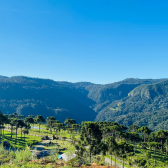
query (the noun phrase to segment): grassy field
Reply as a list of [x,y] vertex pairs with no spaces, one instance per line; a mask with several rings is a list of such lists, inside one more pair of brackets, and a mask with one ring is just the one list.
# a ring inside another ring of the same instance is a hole
[[28,135],[25,135],[25,139],[23,134],[21,139],[21,134],[17,134],[17,140],[16,138],[16,134],[14,133],[13,132],[13,137],[11,140],[11,133],[7,131],[4,131],[4,136],[2,136],[2,140],[4,141],[8,141],[11,145],[12,147],[16,148],[20,148],[24,149],[29,143],[29,145],[33,143],[33,142],[36,143],[34,142],[39,143],[41,141],[41,137]]
[[[29,133],[32,134],[36,133],[34,134],[39,135],[43,135],[41,136],[48,135],[49,136],[56,135],[56,133],[53,129],[51,134],[50,130],[46,130],[46,127],[43,125],[41,125],[43,129],[40,130],[40,133],[38,129],[30,129]],[[78,139],[79,139],[79,133],[74,131],[75,132],[71,133],[67,130],[65,130],[61,129],[60,132],[58,130],[57,135],[60,137],[64,137],[71,138],[72,136]],[[36,124],[33,126],[38,127],[38,125]]]
[[[50,130],[46,130],[46,129],[45,125],[41,125],[41,128],[44,128],[40,130],[40,133],[38,129],[33,129],[32,127],[29,131],[29,135],[25,135],[25,140],[24,137],[23,133],[21,139],[21,131],[19,128],[18,131],[17,140],[16,137],[15,130],[13,130],[13,137],[11,140],[10,135],[10,128],[9,130],[4,132],[3,140],[6,141],[8,141],[13,147],[20,148],[25,148],[27,144],[30,144],[37,141],[38,142],[40,142],[42,136],[48,136],[52,137],[54,134],[56,137],[56,132],[52,131],[52,133],[51,134]],[[66,137],[68,139],[73,137],[78,138],[79,138],[79,133],[77,132],[70,133],[69,131],[61,129],[61,130],[57,132],[57,136],[61,138],[64,137]],[[38,127],[38,125],[36,124],[33,126]],[[32,136],[34,135],[39,135],[37,136]]]

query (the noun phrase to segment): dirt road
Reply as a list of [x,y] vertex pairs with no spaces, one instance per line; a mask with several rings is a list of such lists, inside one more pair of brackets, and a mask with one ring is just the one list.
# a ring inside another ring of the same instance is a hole
[[[43,150],[47,151],[49,150],[45,150],[46,143],[47,144],[52,140],[50,139],[48,140],[44,140],[42,141],[37,145],[31,149],[31,152],[36,154],[38,157],[42,157],[43,156],[42,151],[45,151]],[[50,137],[49,136],[49,138],[50,138]]]

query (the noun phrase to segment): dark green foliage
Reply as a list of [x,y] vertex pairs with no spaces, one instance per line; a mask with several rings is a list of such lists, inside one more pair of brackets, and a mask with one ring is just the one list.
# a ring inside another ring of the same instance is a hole
[[141,133],[143,133],[144,141],[145,143],[145,138],[147,134],[148,136],[151,132],[151,131],[147,126],[143,126],[137,130]]
[[111,121],[115,121],[128,127],[132,125],[136,125],[140,126],[140,127],[145,125],[149,127],[152,131],[159,131],[160,129],[167,130],[168,130],[168,110],[166,109],[164,109],[159,111],[153,112],[145,112],[129,113],[125,115],[116,116],[116,117],[110,119]]
[[124,158],[127,158],[125,157],[131,153],[133,153],[133,146],[129,144],[124,141],[120,141],[117,145],[118,148],[117,153],[117,154],[123,158],[123,168],[124,166]]
[[118,155],[122,155],[120,156],[124,155],[125,157],[126,153],[128,153],[126,154],[133,152],[133,146],[129,144],[124,141],[120,141],[118,144]]
[[108,150],[111,156],[111,167],[112,165],[112,154],[115,153],[116,155],[116,151],[118,147],[116,142],[114,138],[115,137],[109,136],[111,137],[108,137],[106,142],[107,144]]
[[84,89],[86,85],[83,85],[79,83],[76,84],[56,82],[52,80],[44,79],[33,78],[23,77],[12,77],[10,78],[0,78],[0,109],[5,113],[13,114],[11,113],[16,112],[19,114],[22,114],[26,116],[31,115],[43,115],[45,119],[49,116],[54,116],[63,122],[67,116],[73,118],[79,122],[86,120],[94,120],[97,114],[89,106],[95,103],[94,101],[87,97],[88,91]]
[[140,157],[138,157],[138,158],[134,160],[134,164],[135,164],[140,167],[142,167],[146,165],[147,161],[143,159]]
[[138,131],[140,127],[136,125],[132,125],[129,127],[129,131],[132,132],[138,132]]
[[88,145],[89,147],[90,159],[90,163],[91,161],[91,154],[95,155],[100,153],[102,150],[105,151],[106,151],[106,145],[101,142],[102,138],[102,133],[98,124],[99,123],[93,122],[83,122],[82,124],[83,126],[81,130],[81,134],[80,138],[82,142],[83,141],[85,145]]
[[[128,126],[133,125],[135,121],[139,121],[138,125],[142,124],[143,125],[147,125],[141,122],[149,122],[145,120],[151,120],[151,114],[152,112],[152,116],[157,115],[155,111],[157,111],[161,113],[165,110],[166,110],[166,114],[159,117],[164,117],[165,115],[167,116],[168,103],[167,105],[168,98],[168,89],[167,84],[168,86],[168,80],[166,80],[159,83],[153,84],[143,84],[137,87],[136,88],[129,92],[128,96],[120,100],[114,101],[102,110],[98,115],[96,119],[99,121],[101,120],[112,121],[116,121],[120,123],[122,123],[121,119],[122,120],[125,120],[123,124]],[[158,124],[153,123],[153,127]],[[161,120],[164,121],[162,120],[167,120],[168,118],[165,118]],[[158,111],[163,110],[160,112]],[[134,118],[139,118],[137,119]]]
[[37,115],[39,116],[36,116],[34,120],[35,120],[35,122],[39,124],[39,133],[40,131],[40,125],[45,122],[45,120],[42,115]]
[[140,141],[141,139],[138,133],[132,132],[127,132],[129,140],[134,143],[136,143]]
[[50,129],[50,132],[52,132],[52,129],[54,125],[55,122],[56,124],[56,118],[54,117],[47,117],[46,121],[47,123],[47,127],[51,128]]
[[31,117],[27,117],[24,119],[25,123],[29,123],[32,124],[34,123],[34,119]]
[[66,123],[67,127],[72,127],[73,124],[76,124],[76,121],[74,119],[70,119],[68,116],[64,122],[65,125]]

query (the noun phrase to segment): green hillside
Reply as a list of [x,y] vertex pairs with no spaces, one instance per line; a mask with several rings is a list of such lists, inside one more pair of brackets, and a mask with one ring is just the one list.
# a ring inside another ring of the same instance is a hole
[[82,119],[87,120],[94,120],[96,115],[92,108],[88,108],[94,102],[88,98],[74,87],[67,87],[56,82],[51,80],[46,80],[34,78],[20,77],[14,77],[10,78],[0,78],[0,109],[5,113],[9,114],[15,112],[25,115],[31,114],[38,115],[42,114],[45,118],[48,116],[57,116],[58,119],[62,121],[68,116],[75,118],[79,123]]
[[[129,92],[128,96],[120,100],[112,102],[112,103],[107,106],[97,115],[96,120],[100,121],[103,120],[110,121],[108,120],[116,121],[120,123],[124,122],[127,126],[131,125],[135,123],[141,126],[143,123],[143,125],[147,125],[154,129],[158,130],[159,129],[157,124],[162,125],[163,128],[163,124],[159,122],[159,117],[157,116],[165,116],[166,112],[167,115],[168,103],[168,80],[166,80],[155,84],[143,84],[137,87],[131,91]],[[163,111],[165,112],[164,114]],[[155,118],[154,120],[152,119]]]
[[[147,112],[151,112],[158,111],[163,109],[167,109],[167,85],[168,81],[164,79],[138,79],[130,78],[114,83],[104,85],[89,83],[91,82],[81,82],[75,83],[55,81],[48,79],[33,78],[20,76],[12,77],[8,77],[0,76],[0,110],[7,114],[16,112],[27,116],[29,114],[39,115],[42,114],[45,118],[48,116],[56,116],[60,121],[64,121],[67,116],[74,119],[78,122],[91,120],[90,121],[96,120],[99,121],[111,121],[126,122],[130,115],[136,114],[141,116],[141,119],[145,119]],[[129,119],[128,122],[133,122]],[[134,117],[134,122],[136,121]]]

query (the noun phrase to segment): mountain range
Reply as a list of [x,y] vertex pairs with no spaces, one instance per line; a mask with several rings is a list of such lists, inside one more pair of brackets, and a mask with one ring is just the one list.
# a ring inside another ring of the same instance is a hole
[[92,120],[99,121],[115,121],[128,126],[135,124],[140,126],[145,124],[153,130],[157,130],[162,128],[166,128],[166,124],[168,117],[168,79],[145,79],[129,78],[122,81],[104,85],[87,82],[79,82],[75,83],[55,81],[48,79],[33,78],[21,76],[10,77],[0,76],[0,109],[3,113],[8,114],[15,112],[26,116],[31,114],[36,115],[43,115],[45,118],[49,116],[56,116],[57,120],[63,121],[68,117],[75,119],[78,123],[82,121]]

